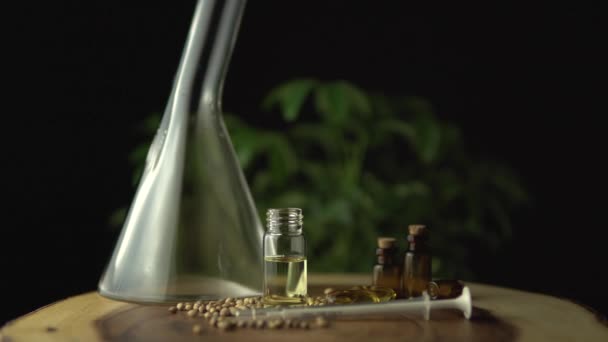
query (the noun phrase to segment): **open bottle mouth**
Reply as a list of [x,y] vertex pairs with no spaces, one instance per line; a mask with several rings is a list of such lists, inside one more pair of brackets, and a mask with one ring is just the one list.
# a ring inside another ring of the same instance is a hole
[[272,208],[267,210],[267,227],[270,232],[296,232],[302,230],[303,223],[303,219],[302,210],[298,208]]

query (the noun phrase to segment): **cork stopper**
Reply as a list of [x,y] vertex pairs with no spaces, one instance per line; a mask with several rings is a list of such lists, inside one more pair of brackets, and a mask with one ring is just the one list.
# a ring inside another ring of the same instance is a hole
[[409,234],[415,236],[419,236],[427,233],[427,227],[424,225],[416,224],[412,224],[414,225],[409,225],[408,228]]
[[386,249],[394,247],[396,243],[396,239],[391,237],[378,237],[378,247],[384,249]]

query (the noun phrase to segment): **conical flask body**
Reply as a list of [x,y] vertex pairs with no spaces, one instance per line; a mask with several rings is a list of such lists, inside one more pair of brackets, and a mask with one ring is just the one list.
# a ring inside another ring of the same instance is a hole
[[247,185],[222,119],[220,101],[222,82],[245,2],[238,0],[218,1],[200,0],[196,7],[193,21],[177,75],[159,130],[149,149],[144,172],[113,254],[99,284],[99,291],[102,295],[117,299],[140,302],[160,302],[242,296],[260,294],[262,286],[262,244],[263,230]]

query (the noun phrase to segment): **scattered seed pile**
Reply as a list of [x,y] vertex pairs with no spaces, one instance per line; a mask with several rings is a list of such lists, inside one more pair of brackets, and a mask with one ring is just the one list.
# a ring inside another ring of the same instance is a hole
[[[294,328],[298,329],[321,328],[328,327],[329,323],[324,317],[320,316],[311,321],[303,320],[275,318],[260,318],[256,319],[248,318],[238,318],[240,312],[256,308],[274,307],[271,305],[264,305],[261,297],[229,298],[231,297],[220,300],[178,303],[168,309],[171,314],[177,314],[183,311],[189,317],[193,319],[200,318],[204,318],[211,327],[228,331],[238,328],[243,328],[262,329],[267,328],[271,329]],[[317,297],[307,297],[304,303],[307,306],[322,306],[328,304],[327,296],[319,296]],[[203,327],[199,324],[195,324],[192,329],[194,334],[199,334],[203,331]],[[326,295],[334,290],[329,288],[324,291]]]

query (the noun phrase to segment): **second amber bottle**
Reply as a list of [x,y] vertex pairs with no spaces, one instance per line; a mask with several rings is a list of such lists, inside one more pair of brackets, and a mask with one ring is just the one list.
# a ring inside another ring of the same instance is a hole
[[424,291],[428,291],[429,282],[431,281],[431,251],[428,244],[429,235],[427,227],[423,225],[410,225],[408,228],[409,233],[408,238],[408,249],[404,256],[403,270],[402,295],[405,297],[414,297],[421,296]]
[[380,237],[378,240],[378,247],[376,250],[377,261],[373,269],[373,274],[372,285],[375,286],[393,289],[397,293],[401,293],[401,275],[402,271],[401,258],[398,251],[395,238],[387,237]]

